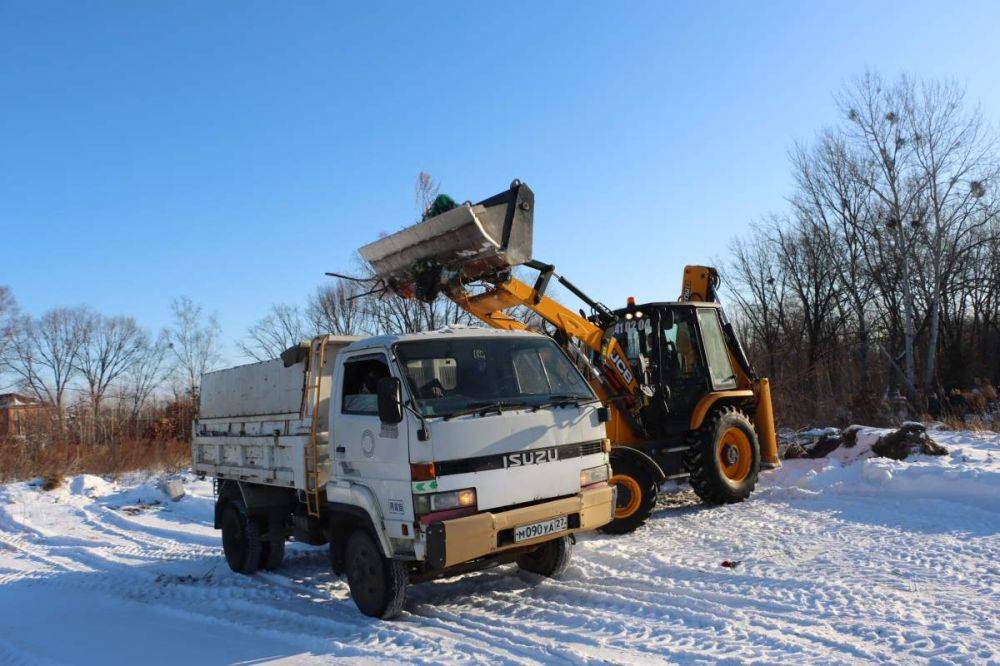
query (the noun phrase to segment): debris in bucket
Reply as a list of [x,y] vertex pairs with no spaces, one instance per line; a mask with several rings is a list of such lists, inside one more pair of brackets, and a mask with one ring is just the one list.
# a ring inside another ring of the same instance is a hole
[[424,213],[422,220],[426,220],[453,209],[458,205],[452,198],[445,194],[439,194],[434,200]]

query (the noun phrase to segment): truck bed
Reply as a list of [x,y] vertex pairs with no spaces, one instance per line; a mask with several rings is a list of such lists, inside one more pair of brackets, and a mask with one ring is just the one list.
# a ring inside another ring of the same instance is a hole
[[199,418],[194,422],[192,444],[192,465],[195,472],[216,478],[237,480],[304,490],[308,488],[306,470],[310,468],[313,414],[316,410],[316,466],[318,485],[322,487],[330,478],[328,421],[329,401],[336,356],[342,348],[358,338],[347,336],[327,336],[323,366],[318,392],[312,390],[317,374],[309,369],[310,348],[314,362],[318,359],[319,338],[299,354],[300,358],[290,365],[279,359],[239,366],[206,374],[202,379]]

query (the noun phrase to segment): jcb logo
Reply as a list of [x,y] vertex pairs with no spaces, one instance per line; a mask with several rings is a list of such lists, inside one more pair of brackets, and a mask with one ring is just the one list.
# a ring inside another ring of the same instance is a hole
[[504,459],[506,468],[549,462],[554,462],[558,460],[558,450],[554,448],[540,449],[507,454]]
[[623,378],[627,383],[631,383],[633,379],[633,375],[628,363],[621,358],[619,354],[612,352],[610,356],[611,360]]

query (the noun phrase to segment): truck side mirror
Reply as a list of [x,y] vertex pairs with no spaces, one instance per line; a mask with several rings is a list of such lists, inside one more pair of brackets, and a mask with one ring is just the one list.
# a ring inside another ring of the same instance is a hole
[[608,407],[602,406],[597,409],[597,417],[599,423],[607,423],[610,419],[610,412]]
[[384,377],[379,379],[377,386],[377,396],[378,414],[381,422],[388,424],[398,424],[403,420],[401,383],[399,379],[394,377]]

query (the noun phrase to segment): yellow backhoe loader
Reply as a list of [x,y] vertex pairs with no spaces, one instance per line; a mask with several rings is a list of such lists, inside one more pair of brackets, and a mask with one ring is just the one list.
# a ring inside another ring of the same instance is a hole
[[[779,467],[768,379],[756,375],[717,297],[718,274],[712,267],[686,266],[678,301],[637,304],[630,297],[623,308],[613,310],[589,297],[550,265],[532,259],[534,194],[527,185],[515,180],[508,190],[480,202],[456,205],[444,196],[422,222],[362,247],[360,252],[383,287],[403,297],[429,301],[443,295],[492,328],[526,329],[526,309],[548,324],[550,331],[591,383],[605,407],[601,410],[612,445],[612,481],[618,488],[615,520],[603,529],[608,533],[632,532],[649,518],[660,486],[669,479],[688,482],[703,501],[715,504],[740,502],[752,493],[761,467]],[[553,278],[591,309],[575,312],[545,294]],[[531,285],[512,275],[514,267],[537,271],[537,277]]]

